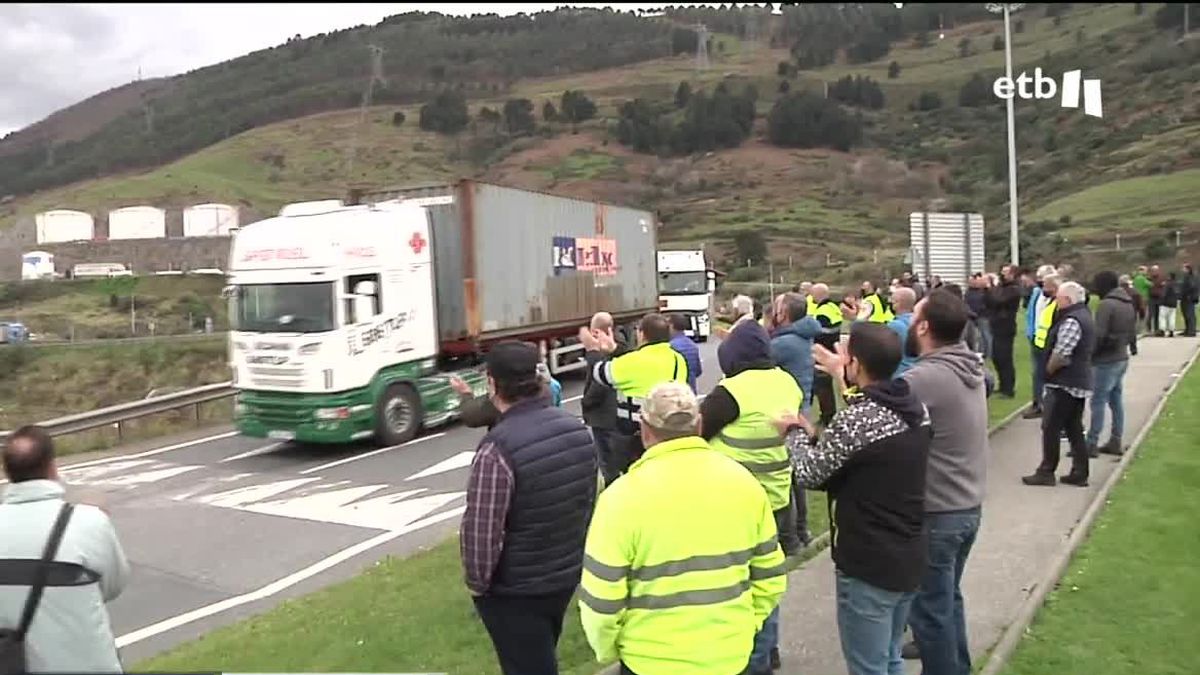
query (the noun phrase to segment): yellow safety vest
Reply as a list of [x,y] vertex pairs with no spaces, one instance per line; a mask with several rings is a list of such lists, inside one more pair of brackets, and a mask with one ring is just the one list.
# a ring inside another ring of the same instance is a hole
[[864,299],[872,305],[872,311],[868,321],[875,323],[886,323],[895,318],[889,306],[883,302],[877,293],[873,293]]
[[1049,331],[1052,325],[1055,312],[1057,307],[1056,300],[1052,300],[1043,309],[1039,315],[1035,330],[1034,341],[1034,346],[1039,349],[1044,349],[1046,345]]
[[724,428],[709,442],[714,449],[730,457],[749,470],[762,485],[774,510],[786,508],[791,500],[792,468],[788,451],[772,421],[782,413],[797,413],[803,401],[803,394],[795,379],[785,371],[777,367],[769,369],[746,370],[733,377],[722,380],[721,384],[737,403],[740,416]]
[[772,510],[761,487],[750,474],[695,436],[655,444],[632,466],[627,474],[599,495],[586,540],[579,604],[584,632],[599,661],[621,660],[635,672],[659,675],[707,675],[739,672],[745,668],[755,635],[786,590],[785,558],[779,547]]
[[617,411],[618,423],[624,426],[627,432],[640,421],[640,412],[643,401],[654,386],[669,381],[687,383],[688,371],[686,360],[666,342],[645,345],[638,349],[608,361],[597,363],[593,379],[617,391]]
[[811,294],[806,297],[807,315],[811,316],[815,316],[818,310],[818,305]]

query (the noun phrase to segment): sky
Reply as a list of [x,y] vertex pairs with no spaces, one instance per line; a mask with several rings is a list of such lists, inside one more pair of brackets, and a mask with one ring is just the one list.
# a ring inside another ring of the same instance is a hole
[[[449,3],[403,4],[386,3],[250,4],[0,4],[0,137],[36,122],[59,109],[116,86],[136,80],[140,71],[143,78],[175,75],[279,44],[297,34],[305,37],[364,24],[374,25],[387,16],[419,10],[456,14],[537,12],[563,5],[603,7],[602,3],[491,4]],[[661,8],[667,3],[645,3],[628,7]]]

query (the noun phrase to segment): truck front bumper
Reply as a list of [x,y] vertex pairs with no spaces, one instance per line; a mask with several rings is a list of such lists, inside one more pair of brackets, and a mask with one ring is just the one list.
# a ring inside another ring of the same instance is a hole
[[370,437],[374,432],[374,409],[367,389],[331,394],[295,394],[283,392],[240,391],[235,399],[234,425],[240,434],[251,437],[324,444],[346,443]]

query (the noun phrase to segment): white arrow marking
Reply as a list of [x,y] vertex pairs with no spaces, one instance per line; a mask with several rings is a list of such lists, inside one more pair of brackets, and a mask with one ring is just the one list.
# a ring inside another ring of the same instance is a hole
[[451,471],[465,467],[470,466],[476,453],[473,451],[464,451],[456,454],[421,471],[405,479],[409,481]]
[[[240,508],[252,503],[268,499],[305,484],[319,480],[319,478],[301,478],[245,487],[196,498],[197,502],[212,506],[231,508]],[[190,495],[180,495],[175,499],[180,500],[190,497]]]
[[281,442],[275,443],[225,458],[221,459],[219,463],[224,463],[269,453],[287,444]]

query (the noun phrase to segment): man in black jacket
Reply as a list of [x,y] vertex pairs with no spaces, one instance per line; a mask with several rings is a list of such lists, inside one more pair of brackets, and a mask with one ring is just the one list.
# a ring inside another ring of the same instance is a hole
[[[1131,348],[1137,332],[1138,322],[1132,299],[1120,285],[1118,275],[1111,271],[1101,271],[1094,276],[1092,288],[1102,299],[1097,307],[1095,317],[1096,344],[1093,359],[1094,388],[1091,401],[1091,416],[1087,437],[1089,452],[1094,457],[1100,452],[1116,455],[1122,454],[1122,442],[1124,422],[1123,397],[1123,382],[1128,366]],[[1104,425],[1106,407],[1112,411],[1112,425],[1109,439],[1101,449],[1097,444]]]
[[1183,266],[1183,273],[1179,283],[1179,299],[1185,327],[1184,336],[1193,337],[1197,335],[1196,310],[1197,304],[1200,299],[1200,282],[1194,272],[1193,266],[1189,263]]
[[1060,479],[1063,483],[1080,487],[1088,486],[1090,459],[1082,424],[1085,402],[1094,388],[1092,358],[1096,340],[1095,324],[1085,301],[1086,291],[1078,283],[1068,282],[1060,285],[1056,296],[1057,310],[1046,340],[1046,379],[1043,397],[1042,461],[1035,473],[1021,479],[1026,485],[1055,486],[1055,471],[1059,463],[1062,434],[1065,430],[1071,448],[1072,466],[1070,473]]
[[901,342],[896,333],[884,325],[859,322],[851,328],[848,345],[839,345],[837,353],[816,346],[816,360],[822,369],[833,374],[834,382],[845,392],[847,378],[856,386],[847,397],[848,407],[838,412],[820,442],[813,442],[814,428],[803,416],[787,415],[776,423],[792,452],[795,469],[794,478],[809,488],[829,493],[832,554],[836,569],[838,626],[844,655],[851,674],[902,672],[901,641],[908,612],[925,570],[928,553],[924,524],[926,473],[931,434],[927,412],[903,379],[890,379],[901,360]]
[[[590,377],[586,377],[581,402],[582,417],[585,423],[592,431],[599,454],[601,470],[606,484],[610,484],[616,479],[626,462],[617,456],[621,451],[614,439],[617,417],[617,394],[615,390],[598,384]],[[614,319],[608,312],[599,312],[591,318],[590,331],[595,335],[607,335],[617,346],[611,357],[615,358],[629,351],[629,347],[614,331]],[[586,372],[590,373],[598,362],[605,360],[610,355],[597,351],[585,353]]]
[[1014,398],[1016,377],[1013,356],[1014,343],[1017,330],[1016,318],[1020,308],[1022,293],[1017,281],[1017,268],[1013,265],[1006,265],[1002,268],[999,286],[989,289],[986,301],[987,312],[992,334],[992,359],[997,371],[998,379],[998,395],[1007,398]]

